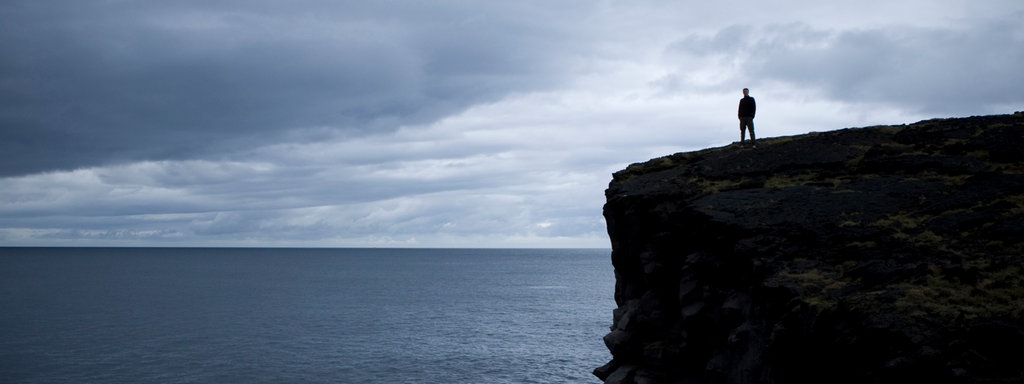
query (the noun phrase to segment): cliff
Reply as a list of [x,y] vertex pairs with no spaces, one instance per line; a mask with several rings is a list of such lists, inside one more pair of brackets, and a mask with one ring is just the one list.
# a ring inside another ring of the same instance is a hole
[[757,149],[735,145],[672,155],[633,165],[613,175],[604,207],[617,283],[611,332],[603,339],[614,359],[593,372],[607,383],[1024,383],[1024,280],[1024,113],[1009,115],[930,120],[908,125],[867,127],[761,140]]

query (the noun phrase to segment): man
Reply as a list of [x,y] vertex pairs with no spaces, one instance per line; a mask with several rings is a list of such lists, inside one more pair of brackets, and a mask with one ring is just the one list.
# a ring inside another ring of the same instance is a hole
[[749,129],[752,147],[756,149],[756,141],[753,121],[756,110],[756,104],[754,98],[749,96],[749,90],[745,87],[742,91],[744,97],[739,101],[738,115],[740,123],[741,137],[741,143],[744,143],[746,130]]

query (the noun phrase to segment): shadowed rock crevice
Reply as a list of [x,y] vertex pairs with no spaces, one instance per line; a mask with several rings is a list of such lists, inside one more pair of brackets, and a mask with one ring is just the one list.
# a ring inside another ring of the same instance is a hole
[[730,146],[668,156],[633,165],[615,174],[606,193],[605,216],[612,245],[612,261],[617,279],[612,328],[605,341],[614,359],[594,373],[607,383],[895,383],[918,382],[971,383],[1018,383],[1024,381],[1024,353],[1017,351],[1024,339],[1024,280],[1024,114],[929,120],[909,125],[869,127],[759,140],[759,149]]

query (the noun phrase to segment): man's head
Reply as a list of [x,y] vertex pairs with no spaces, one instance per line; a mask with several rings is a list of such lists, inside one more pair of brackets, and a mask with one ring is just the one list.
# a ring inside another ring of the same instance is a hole
[[745,88],[743,88],[742,92],[744,96],[748,96],[749,92],[749,89]]

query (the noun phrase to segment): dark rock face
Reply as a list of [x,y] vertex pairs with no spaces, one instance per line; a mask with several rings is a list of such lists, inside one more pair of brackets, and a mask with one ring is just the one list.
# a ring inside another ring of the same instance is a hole
[[1024,279],[1024,113],[1010,115],[931,120],[904,126],[879,126],[761,140],[757,149],[734,146],[673,155],[633,165],[615,174],[608,190],[604,213],[612,243],[612,260],[617,278],[613,324],[605,342],[614,359],[593,373],[608,383],[1024,383]]

